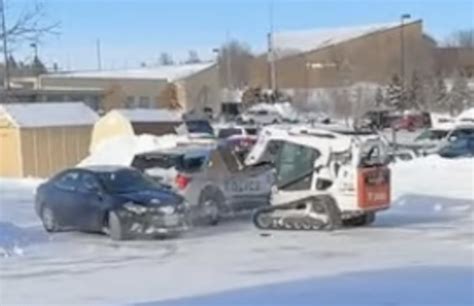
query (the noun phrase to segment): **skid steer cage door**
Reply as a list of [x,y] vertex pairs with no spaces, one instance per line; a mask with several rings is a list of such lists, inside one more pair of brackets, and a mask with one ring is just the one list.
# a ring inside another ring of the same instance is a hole
[[359,207],[364,210],[371,210],[384,209],[389,207],[391,199],[390,198],[390,171],[388,167],[384,166],[372,166],[374,167],[360,168],[358,169],[357,182],[357,194]]

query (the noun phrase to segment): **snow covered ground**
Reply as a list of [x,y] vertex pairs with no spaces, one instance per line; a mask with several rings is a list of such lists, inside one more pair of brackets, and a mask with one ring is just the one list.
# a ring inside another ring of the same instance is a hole
[[245,215],[216,227],[195,229],[179,239],[144,241],[114,242],[103,236],[77,233],[45,234],[33,210],[33,190],[38,181],[30,180],[14,181],[0,178],[0,257],[0,304],[70,305],[74,304],[115,305],[133,304],[146,305],[430,305],[474,305],[474,164],[470,159],[446,160],[435,156],[393,165],[393,209],[379,215],[375,224],[371,227],[346,229],[333,232],[271,232],[268,236],[253,227]]

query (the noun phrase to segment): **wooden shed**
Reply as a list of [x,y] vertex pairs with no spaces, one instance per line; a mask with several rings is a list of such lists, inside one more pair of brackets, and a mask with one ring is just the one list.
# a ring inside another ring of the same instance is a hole
[[98,119],[98,115],[82,102],[59,102],[57,103],[18,103],[0,104],[0,176],[7,177],[47,177],[65,168],[73,166],[83,159],[88,153],[93,125]]
[[173,133],[175,133],[175,128],[182,123],[182,116],[181,112],[167,109],[116,109],[109,112],[97,121],[93,130],[90,151],[94,152],[97,145],[103,141],[118,136],[130,136],[144,134],[150,134],[158,136]]

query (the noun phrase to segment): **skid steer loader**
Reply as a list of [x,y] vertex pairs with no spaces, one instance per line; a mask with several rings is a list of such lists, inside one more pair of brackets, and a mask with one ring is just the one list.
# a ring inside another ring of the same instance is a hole
[[271,163],[275,166],[276,184],[272,192],[271,205],[257,209],[253,215],[253,222],[258,228],[268,230],[330,230],[344,226],[358,226],[370,224],[374,221],[376,212],[390,208],[390,171],[388,167],[387,146],[377,135],[352,131],[333,131],[317,129],[310,127],[271,126],[262,130],[256,145],[246,159],[246,164]]

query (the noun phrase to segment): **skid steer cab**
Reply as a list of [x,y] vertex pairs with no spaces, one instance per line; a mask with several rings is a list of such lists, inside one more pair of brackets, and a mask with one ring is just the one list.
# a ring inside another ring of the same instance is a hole
[[253,216],[254,225],[262,229],[310,230],[333,229],[343,226],[356,226],[367,225],[373,222],[378,211],[388,209],[390,205],[390,171],[388,167],[387,148],[383,141],[376,135],[300,128],[296,130],[277,131],[277,133],[264,135],[266,139],[259,142],[270,149],[272,154],[265,154],[266,149],[258,148],[260,155],[255,158],[272,156],[272,160],[265,160],[274,164],[276,173],[276,185],[273,189],[271,205],[256,210]]

